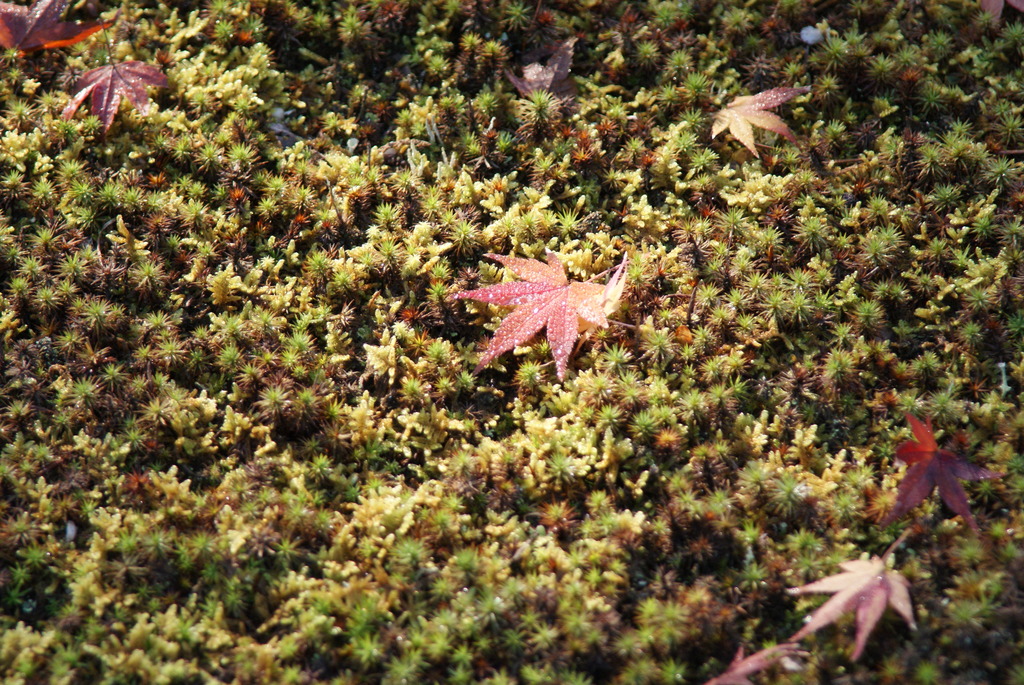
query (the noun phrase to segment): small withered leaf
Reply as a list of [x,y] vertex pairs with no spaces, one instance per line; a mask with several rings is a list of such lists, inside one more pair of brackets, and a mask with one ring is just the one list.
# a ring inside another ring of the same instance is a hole
[[575,85],[569,75],[571,70],[574,48],[577,38],[572,38],[557,45],[553,52],[544,64],[537,62],[527,65],[523,70],[523,77],[519,78],[510,71],[506,70],[507,77],[523,98],[537,90],[544,90],[559,98],[568,98],[574,96],[576,92]]
[[42,49],[62,47],[76,43],[101,30],[112,25],[113,21],[79,23],[61,21],[69,0],[38,0],[28,7],[0,1],[0,47],[7,49],[16,49],[23,53]]
[[594,327],[608,327],[607,316],[617,308],[624,286],[623,272],[628,259],[624,257],[606,285],[568,281],[563,264],[555,253],[549,252],[546,263],[535,260],[492,254],[485,256],[500,262],[524,280],[498,284],[478,289],[456,293],[451,299],[468,298],[487,303],[517,307],[502,322],[476,367],[476,373],[498,356],[526,342],[544,327],[552,350],[558,379],[564,379],[569,357],[580,333]]
[[895,505],[880,525],[886,526],[915,507],[929,495],[937,485],[942,500],[956,513],[962,516],[975,531],[980,530],[971,510],[967,495],[959,480],[981,480],[999,478],[1001,474],[970,463],[954,453],[939,448],[935,438],[930,419],[925,423],[908,414],[906,418],[914,434],[914,440],[904,442],[896,449],[896,458],[909,466],[899,486]]
[[756,157],[760,156],[756,150],[753,127],[755,126],[774,132],[795,143],[795,138],[785,122],[777,115],[766,110],[772,109],[788,101],[796,96],[810,91],[809,86],[795,88],[775,88],[750,96],[739,96],[715,115],[712,127],[712,138],[727,129]]
[[787,591],[795,595],[811,593],[834,593],[830,599],[812,613],[805,626],[788,639],[795,642],[831,623],[849,611],[856,610],[856,641],[852,659],[857,660],[863,652],[868,638],[888,605],[897,611],[912,629],[916,628],[908,582],[904,576],[898,572],[887,569],[885,559],[877,556],[866,560],[857,560],[840,563],[842,572],[798,588],[792,588]]
[[85,99],[91,95],[90,106],[93,113],[98,116],[103,124],[104,131],[108,130],[119,107],[122,98],[126,98],[143,116],[149,113],[149,98],[146,86],[164,87],[168,85],[167,78],[158,67],[137,61],[129,61],[105,66],[87,71],[77,82],[75,96],[62,112],[63,119],[70,119]]

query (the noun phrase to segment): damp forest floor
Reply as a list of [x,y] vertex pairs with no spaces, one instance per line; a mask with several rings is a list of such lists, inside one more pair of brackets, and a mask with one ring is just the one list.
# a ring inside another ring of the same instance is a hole
[[[1008,5],[997,20],[973,2],[796,1],[435,0],[127,2],[110,28],[70,47],[0,53],[0,674],[5,683],[701,683],[724,672],[740,646],[749,655],[793,636],[827,595],[787,593],[897,544],[887,562],[909,584],[916,630],[889,609],[855,661],[853,612],[800,641],[800,651],[750,677],[760,683],[1024,683],[1024,413],[1024,68],[1024,15]],[[617,321],[586,336],[560,382],[543,335],[472,373],[506,309],[450,296],[512,277],[486,253],[541,258],[556,251],[573,280],[598,278],[629,255]],[[1003,476],[964,484],[978,531],[934,494],[886,527],[905,471],[895,452],[911,435],[906,414],[933,421],[938,445]],[[167,74],[146,115],[123,102],[108,132],[86,103],[68,121],[61,117],[79,75],[110,60],[139,60]],[[713,115],[737,97],[799,85],[811,88],[775,109],[796,141],[756,128],[757,158],[727,131],[711,139]],[[509,78],[575,37],[569,78],[523,97]],[[72,4],[67,20],[112,19],[117,5]]]

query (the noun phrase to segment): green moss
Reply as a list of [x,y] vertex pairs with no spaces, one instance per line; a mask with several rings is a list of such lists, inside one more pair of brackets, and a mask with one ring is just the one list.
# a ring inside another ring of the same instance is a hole
[[[806,644],[805,670],[766,678],[949,681],[1019,680],[1024,648],[1012,610],[1021,535],[1024,316],[1020,68],[1012,58],[1024,43],[1016,9],[986,22],[973,2],[929,3],[906,13],[873,1],[814,8],[806,4],[596,3],[304,2],[256,0],[187,10],[162,3],[127,3],[116,29],[67,49],[0,57],[0,675],[11,682],[91,680],[325,682],[699,682],[722,672],[737,647],[779,643],[803,620],[784,588],[818,579],[858,553],[881,553],[899,534],[876,526],[896,497],[895,447],[906,437],[902,412],[933,416],[942,444],[1007,477],[966,486],[981,536],[929,497],[903,546],[920,631],[883,620],[859,664],[849,664],[849,631],[824,631]],[[562,254],[573,279],[590,279],[630,254],[621,322],[587,337],[558,383],[544,341],[502,356],[479,376],[471,373],[499,310],[449,301],[451,293],[504,279],[485,252],[541,257],[547,249]],[[103,63],[107,54],[161,65],[171,81],[146,117],[124,107],[105,136],[95,116],[60,117],[69,76]],[[770,140],[755,160],[728,136],[709,139],[712,115],[739,94],[809,84],[807,99],[780,111],[798,141]],[[563,100],[541,89],[523,97],[503,75],[537,59],[535,50],[575,35],[574,96]],[[825,33],[815,46],[798,37],[809,24]]]

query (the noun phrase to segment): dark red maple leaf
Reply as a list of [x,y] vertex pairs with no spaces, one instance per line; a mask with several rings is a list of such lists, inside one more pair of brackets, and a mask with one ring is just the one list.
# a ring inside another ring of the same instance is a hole
[[895,609],[912,629],[916,628],[909,591],[909,583],[901,573],[886,568],[885,556],[840,563],[842,572],[798,588],[788,589],[789,594],[801,594],[821,592],[835,594],[812,614],[806,624],[788,640],[795,642],[831,623],[850,610],[856,610],[856,641],[852,659],[857,660],[865,647],[867,639],[888,605]]
[[509,80],[523,97],[529,96],[533,92],[537,90],[544,90],[559,98],[567,98],[572,96],[576,93],[575,85],[569,76],[571,68],[576,39],[572,38],[557,45],[553,52],[544,64],[536,62],[524,66],[522,78],[517,77],[510,71],[506,70],[506,74]]
[[720,675],[705,683],[705,685],[751,685],[750,676],[763,670],[782,657],[797,654],[805,655],[806,653],[800,651],[795,643],[785,643],[764,649],[747,657],[743,657],[743,650],[741,646],[727,670]]
[[548,251],[547,262],[494,254],[485,255],[500,262],[524,280],[494,285],[453,295],[452,299],[468,298],[492,304],[516,306],[515,310],[505,318],[493,337],[475,370],[479,371],[497,356],[527,341],[545,326],[559,380],[564,379],[569,356],[580,333],[594,327],[608,327],[607,315],[616,310],[624,286],[623,271],[628,260],[625,256],[606,285],[587,282],[569,282],[562,263],[556,254]]
[[911,510],[928,496],[936,486],[944,502],[956,513],[962,516],[976,532],[980,529],[972,514],[966,493],[958,479],[975,481],[996,478],[1003,475],[970,463],[950,451],[939,449],[933,433],[930,417],[925,424],[911,415],[907,414],[915,439],[901,444],[896,451],[897,459],[907,464],[908,468],[899,486],[896,504],[880,524],[885,526]]
[[118,110],[122,97],[126,98],[143,116],[149,113],[149,99],[146,86],[167,87],[167,78],[158,67],[137,61],[129,61],[93,69],[83,74],[76,85],[76,94],[62,112],[63,119],[70,119],[85,99],[91,95],[90,108],[101,120],[105,132],[111,125],[114,117]]
[[0,1],[0,46],[6,49],[16,48],[23,53],[35,50],[67,46],[83,40],[94,33],[112,25],[112,21],[89,22],[81,23],[61,21],[61,19],[69,0],[38,0],[28,7]]

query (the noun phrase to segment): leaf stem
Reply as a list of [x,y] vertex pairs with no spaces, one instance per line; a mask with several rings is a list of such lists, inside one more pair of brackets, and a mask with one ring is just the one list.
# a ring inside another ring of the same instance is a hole
[[[116,65],[113,65],[111,61],[111,57],[113,50],[112,43],[107,31],[107,27],[104,22],[101,26],[101,31],[107,48],[106,59],[106,63],[111,66],[116,70]],[[115,14],[115,21],[117,17]]]
[[908,536],[911,530],[908,526],[903,532],[886,550],[883,554],[881,558],[883,561],[888,558],[891,554]]

